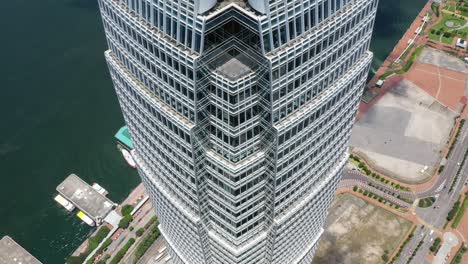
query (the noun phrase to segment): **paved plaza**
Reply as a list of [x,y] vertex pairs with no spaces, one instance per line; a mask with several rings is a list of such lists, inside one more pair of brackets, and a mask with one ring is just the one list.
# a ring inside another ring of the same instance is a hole
[[387,175],[408,183],[418,183],[423,182],[431,177],[441,161],[441,151],[446,145],[456,114],[443,106],[436,100],[408,80],[403,79],[379,100],[377,104],[366,112],[355,125],[351,139],[351,144],[353,151],[362,156],[375,168]]

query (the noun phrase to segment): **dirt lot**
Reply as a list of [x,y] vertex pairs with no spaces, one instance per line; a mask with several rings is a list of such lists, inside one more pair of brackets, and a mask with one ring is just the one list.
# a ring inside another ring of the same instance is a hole
[[340,194],[335,199],[332,205],[328,219],[326,229],[323,235],[314,259],[313,264],[349,264],[362,263],[371,264],[384,263],[381,257],[387,250],[390,256],[413,224],[409,221],[399,217],[385,210],[368,203],[350,194]]

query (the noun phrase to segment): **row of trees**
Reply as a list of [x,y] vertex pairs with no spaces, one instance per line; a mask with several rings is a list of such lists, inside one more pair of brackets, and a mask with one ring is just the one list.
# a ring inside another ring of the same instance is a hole
[[119,223],[119,227],[125,229],[129,226],[131,221],[133,221],[133,217],[131,214],[134,208],[132,205],[127,204],[122,207],[121,212],[123,216]]
[[353,189],[354,192],[357,192],[362,194],[367,197],[372,198],[380,202],[380,203],[387,204],[387,201],[391,207],[392,204],[395,208],[395,209],[399,209],[400,207],[399,205],[395,204],[392,202],[370,191],[362,189],[357,186],[354,186]]
[[357,156],[350,154],[350,158],[358,163],[358,168],[362,170],[366,175],[371,177],[385,184],[390,185],[394,188],[397,189],[405,191],[410,191],[410,188],[408,187],[403,186],[397,183],[395,183],[374,172],[371,171],[364,162],[362,162]]
[[68,264],[82,264],[88,256],[89,255],[95,250],[108,234],[109,234],[110,230],[107,226],[102,226],[96,233],[93,237],[92,235],[88,240],[88,245],[85,251],[81,253],[77,256],[69,256],[66,262]]

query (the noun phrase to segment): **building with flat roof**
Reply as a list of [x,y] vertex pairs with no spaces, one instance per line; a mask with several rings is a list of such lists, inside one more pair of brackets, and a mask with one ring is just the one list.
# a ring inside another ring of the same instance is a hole
[[348,157],[348,143],[360,99],[372,58],[369,48],[378,0],[268,0],[182,0],[176,1],[154,0],[98,0],[109,48],[105,56],[123,114],[135,147],[134,157],[142,180],[156,209],[162,234],[167,242],[169,255],[174,263],[197,264],[266,264],[310,263],[321,235],[327,212]]
[[125,127],[120,128],[116,134],[115,133],[115,137],[119,143],[123,145],[126,149],[130,150],[134,148],[130,133],[127,126],[123,126]]
[[43,264],[38,260],[26,250],[17,243],[9,236],[4,236],[0,241],[0,263],[3,264]]
[[58,185],[56,189],[62,196],[73,204],[89,217],[95,222],[99,225],[114,207],[114,203],[87,183],[82,180],[81,178],[74,174],[70,174],[63,182]]

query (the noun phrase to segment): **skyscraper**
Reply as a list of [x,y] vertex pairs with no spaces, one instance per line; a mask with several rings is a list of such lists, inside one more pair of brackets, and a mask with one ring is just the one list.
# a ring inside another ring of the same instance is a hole
[[105,55],[121,108],[134,142],[139,173],[159,216],[161,232],[165,238],[174,263],[195,264],[310,263],[322,232],[328,209],[348,157],[347,144],[372,57],[369,47],[378,0],[109,0],[98,0],[109,47]]

